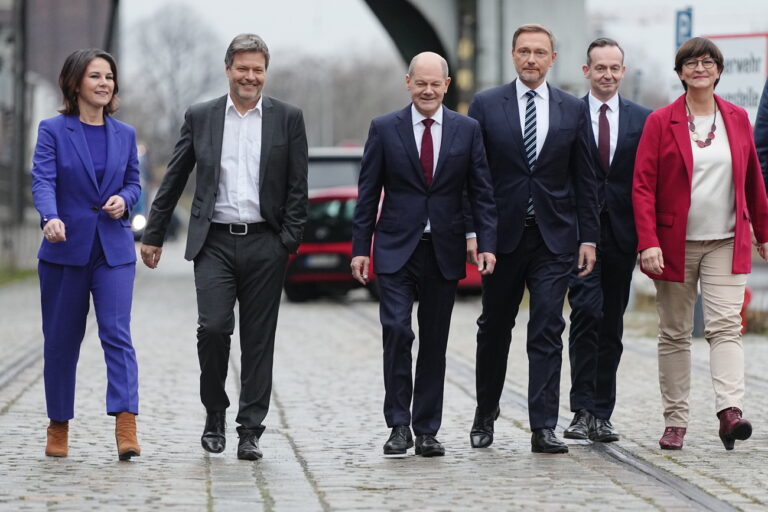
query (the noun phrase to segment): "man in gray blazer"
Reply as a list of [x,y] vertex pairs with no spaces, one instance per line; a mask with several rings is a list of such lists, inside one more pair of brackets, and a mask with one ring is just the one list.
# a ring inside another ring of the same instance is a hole
[[148,268],[156,268],[162,253],[162,246],[172,213],[193,169],[197,167],[195,194],[192,202],[185,258],[193,261],[198,308],[197,346],[201,371],[200,392],[207,416],[201,443],[208,452],[219,453],[225,449],[225,412],[230,403],[225,390],[231,335],[234,329],[234,303],[239,302],[241,361],[241,388],[237,418],[239,439],[237,454],[239,459],[254,460],[262,457],[259,442],[269,405],[275,332],[284,276],[289,253],[295,253],[301,241],[307,214],[307,143],[302,112],[297,108],[261,94],[269,62],[269,50],[261,37],[251,34],[241,34],[234,38],[226,51],[225,68],[230,87],[228,95],[189,107],[166,174],[153,202],[142,240],[141,256]]

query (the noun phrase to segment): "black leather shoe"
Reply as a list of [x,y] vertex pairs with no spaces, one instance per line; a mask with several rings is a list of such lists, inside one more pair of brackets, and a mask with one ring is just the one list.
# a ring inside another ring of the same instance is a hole
[[618,441],[620,436],[617,430],[612,425],[610,421],[594,417],[591,423],[589,433],[589,439],[596,442],[603,442],[605,443]]
[[392,430],[388,440],[384,445],[383,450],[385,455],[390,455],[405,454],[408,449],[414,446],[413,440],[410,427],[406,425],[399,425],[392,428]]
[[245,460],[257,460],[262,458],[263,454],[259,446],[258,432],[248,429],[242,427],[238,427],[239,440],[237,454],[238,459]]
[[201,439],[202,447],[207,451],[213,453],[220,453],[224,451],[226,444],[225,430],[226,422],[226,411],[208,413],[203,433]]
[[441,443],[432,435],[427,434],[425,435],[420,435],[416,436],[415,449],[415,454],[426,457],[445,456],[445,450]]
[[570,439],[577,439],[584,440],[589,439],[589,435],[590,425],[593,417],[591,413],[585,409],[581,409],[575,413],[575,415],[569,427],[566,428],[564,432],[564,437]]
[[568,453],[569,450],[567,445],[557,438],[552,428],[545,428],[543,429],[538,429],[533,431],[531,440],[532,452],[537,453],[547,453],[551,454]]
[[482,415],[477,407],[470,435],[470,440],[472,448],[484,448],[489,446],[493,443],[494,427],[494,421],[500,416],[500,408],[497,406],[495,410],[490,414]]

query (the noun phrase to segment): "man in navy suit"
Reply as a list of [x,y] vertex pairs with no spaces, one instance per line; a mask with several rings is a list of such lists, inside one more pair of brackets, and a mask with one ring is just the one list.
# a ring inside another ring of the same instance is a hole
[[636,261],[637,242],[631,196],[636,151],[646,118],[652,111],[620,96],[618,90],[625,71],[623,51],[615,40],[600,37],[588,46],[586,65],[582,68],[585,76],[590,82],[590,91],[583,99],[588,108],[587,119],[591,129],[590,145],[592,162],[598,178],[598,202],[601,232],[596,264],[592,273],[584,278],[571,277],[569,299],[571,305],[569,347],[571,371],[570,409],[576,415],[564,434],[565,438],[610,442],[619,440],[619,434],[610,422],[616,399],[616,374],[622,351],[623,317],[629,298],[631,278]]
[[[369,257],[374,234],[374,267],[380,288],[380,317],[383,332],[385,397],[384,416],[391,433],[384,447],[384,455],[403,455],[414,445],[410,425],[416,435],[415,453],[427,457],[444,455],[444,449],[436,436],[441,424],[446,350],[451,316],[457,284],[465,275],[467,249],[463,197],[466,189],[480,252],[476,256],[481,274],[489,275],[495,266],[496,218],[490,177],[478,122],[443,107],[442,101],[450,82],[446,60],[434,53],[426,52],[413,57],[406,78],[406,85],[413,103],[401,110],[378,117],[372,121],[362,160],[357,205],[354,216],[352,274],[360,283],[367,284],[370,261]],[[411,310],[418,295],[419,349],[414,383],[411,350],[415,335],[411,328]],[[380,217],[375,221],[383,188],[384,194]]]
[[483,309],[478,321],[476,368],[477,407],[470,437],[472,447],[488,447],[493,441],[493,424],[499,413],[499,402],[504,383],[512,331],[526,285],[530,294],[530,318],[528,324],[527,349],[529,361],[528,403],[533,452],[564,453],[569,449],[553,433],[558,417],[562,345],[561,336],[565,326],[562,310],[571,270],[578,264],[580,278],[592,271],[599,233],[595,175],[589,158],[586,103],[546,83],[546,74],[555,61],[554,38],[546,27],[532,24],[520,26],[513,35],[512,55],[518,78],[513,82],[476,94],[468,113],[480,122],[493,181],[498,214],[497,266],[495,272],[483,278]]
[[755,143],[761,167],[766,184],[768,184],[768,79],[764,87],[759,105],[754,128]]

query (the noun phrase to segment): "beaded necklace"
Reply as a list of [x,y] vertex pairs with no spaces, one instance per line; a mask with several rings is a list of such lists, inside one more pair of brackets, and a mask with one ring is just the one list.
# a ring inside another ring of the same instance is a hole
[[686,100],[687,117],[689,130],[691,133],[691,139],[697,144],[699,148],[704,148],[711,145],[712,141],[715,137],[716,124],[715,123],[717,115],[717,105],[715,102],[715,109],[712,124],[705,140],[704,141],[700,140],[700,136],[696,131],[695,118],[692,114],[689,106]]

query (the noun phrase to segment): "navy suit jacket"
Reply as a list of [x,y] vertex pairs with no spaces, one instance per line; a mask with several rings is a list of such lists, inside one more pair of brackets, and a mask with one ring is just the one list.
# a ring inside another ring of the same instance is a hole
[[[466,233],[462,197],[466,189],[478,239],[479,252],[496,253],[496,213],[493,201],[491,179],[486,160],[480,129],[476,121],[443,107],[443,128],[441,145],[432,184],[428,188],[424,180],[414,136],[410,105],[404,109],[375,118],[371,124],[362,160],[353,230],[353,256],[369,256],[375,231],[373,262],[375,273],[390,274],[402,268],[415,250],[429,219],[433,238],[432,242],[440,271],[445,279],[456,280],[465,277]],[[384,194],[380,217],[375,221],[383,188]]]
[[[135,248],[128,212],[137,202],[140,192],[140,183],[135,133],[132,127],[105,115],[107,143],[106,171],[99,186],[83,129],[77,116],[60,115],[40,122],[33,161],[32,176],[32,192],[35,206],[41,216],[41,227],[51,219],[60,218],[65,226],[66,241],[53,244],[44,239],[37,256],[40,260],[63,265],[82,266],[88,263],[97,232],[107,263],[112,266],[136,262]],[[121,219],[113,219],[101,208],[112,195],[120,195],[125,201],[126,213]]]
[[646,119],[652,111],[624,98],[619,94],[619,125],[617,145],[608,172],[601,165],[594,133],[591,127],[588,94],[582,97],[588,109],[590,152],[598,182],[598,209],[609,216],[612,233],[616,242],[622,251],[635,254],[637,247],[637,235],[635,227],[632,200],[632,188],[635,159],[638,145]]
[[494,184],[494,193],[498,216],[498,253],[514,252],[522,237],[529,193],[532,197],[537,222],[548,249],[555,254],[575,253],[580,242],[597,243],[599,238],[599,221],[596,196],[596,178],[589,155],[587,110],[583,101],[549,84],[549,130],[533,172],[529,168],[523,146],[515,81],[476,94],[469,109],[469,115],[478,120],[482,129],[489,164]]
[[768,189],[768,79],[765,84],[759,105],[754,130],[755,143],[765,182]]

